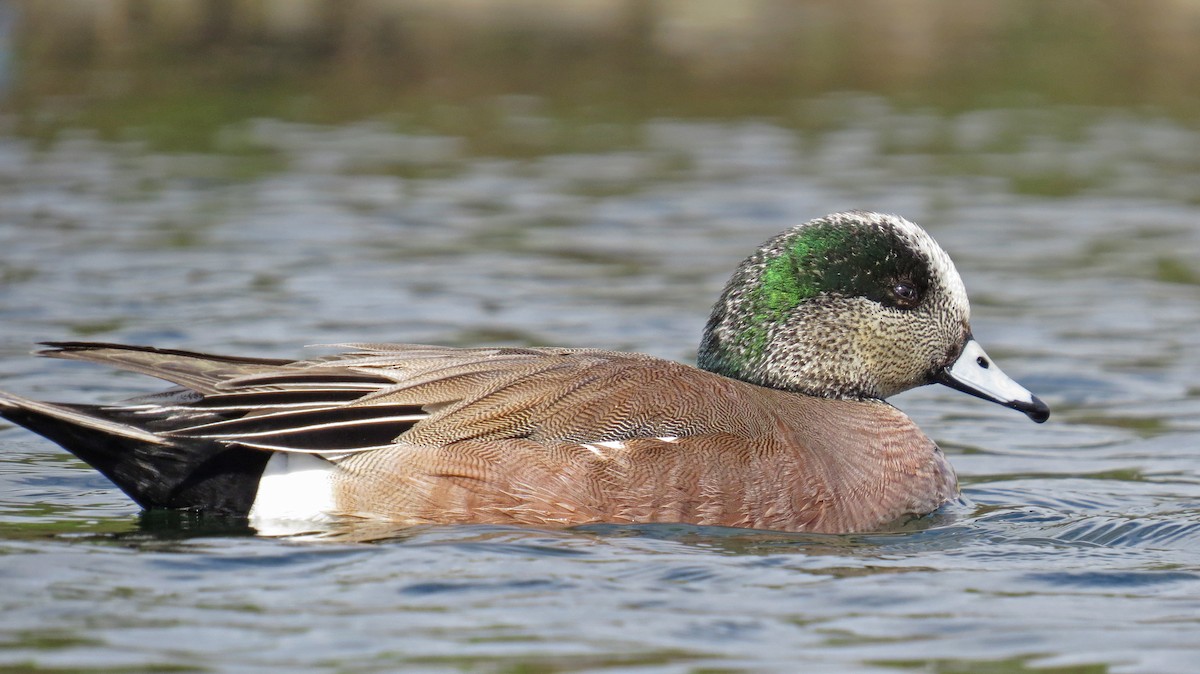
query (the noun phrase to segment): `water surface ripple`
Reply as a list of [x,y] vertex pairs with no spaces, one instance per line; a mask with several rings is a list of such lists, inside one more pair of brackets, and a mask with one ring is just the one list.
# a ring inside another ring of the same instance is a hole
[[[332,129],[261,122],[287,168],[253,179],[194,179],[189,156],[157,156],[81,134],[40,149],[9,138],[0,147],[0,384],[21,394],[81,401],[112,400],[155,389],[157,383],[84,365],[26,358],[37,340],[88,338],[275,356],[300,356],[302,344],[375,341],[603,346],[690,361],[710,305],[735,264],[765,238],[798,221],[850,206],[898,212],[924,224],[954,257],[974,300],[974,332],[1008,372],[1048,401],[1056,413],[1046,425],[946,389],[915,390],[893,400],[944,446],[963,479],[963,499],[934,515],[877,535],[821,536],[675,526],[598,526],[562,531],[476,526],[335,532],[318,539],[253,537],[241,524],[139,512],[117,490],[53,445],[8,426],[0,435],[0,669],[266,671],[798,671],[966,671],[1193,672],[1200,659],[1200,381],[1200,207],[1144,181],[1147,147],[1127,147],[1134,121],[1109,120],[1060,148],[1066,155],[1105,156],[1117,166],[1105,190],[1050,198],[1017,194],[1004,179],[945,171],[922,148],[881,150],[871,139],[904,120],[875,107],[816,140],[764,123],[733,125],[654,121],[640,151],[513,160],[459,157],[452,142],[396,136],[378,128]],[[424,176],[346,169],[345,158],[375,142],[425,148],[443,171]],[[1186,167],[1164,180],[1200,186],[1200,175]],[[1197,146],[1197,135],[1175,128],[1173,137]]]

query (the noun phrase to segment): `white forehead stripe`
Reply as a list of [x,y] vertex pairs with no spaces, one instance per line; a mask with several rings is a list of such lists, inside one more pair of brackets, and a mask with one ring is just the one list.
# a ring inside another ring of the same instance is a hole
[[829,220],[855,221],[885,227],[890,227],[915,253],[928,261],[930,265],[930,280],[940,285],[943,295],[949,300],[965,319],[969,319],[970,307],[965,287],[955,265],[948,255],[926,231],[912,222],[897,215],[857,211],[853,211],[831,215]]

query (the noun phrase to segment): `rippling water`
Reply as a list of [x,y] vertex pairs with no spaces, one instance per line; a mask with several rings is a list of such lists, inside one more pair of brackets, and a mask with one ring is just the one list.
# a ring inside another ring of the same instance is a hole
[[[113,486],[53,445],[10,426],[0,431],[0,669],[294,671],[797,671],[957,671],[1192,672],[1200,660],[1200,209],[1200,135],[1156,120],[1099,119],[1071,141],[1032,140],[1018,153],[993,153],[971,140],[1029,114],[1016,111],[946,118],[894,113],[871,99],[852,104],[842,126],[815,137],[764,124],[647,123],[639,151],[508,160],[471,158],[450,138],[405,136],[374,125],[319,127],[263,121],[232,129],[279,154],[285,167],[264,176],[235,179],[238,158],[162,154],[77,133],[41,150],[16,138],[0,141],[0,381],[7,390],[51,399],[112,400],[155,389],[157,382],[88,366],[25,357],[36,340],[89,338],[271,356],[301,356],[305,344],[384,340],[465,344],[545,344],[621,348],[690,361],[710,305],[733,267],[762,240],[799,221],[852,206],[897,212],[924,224],[953,256],[973,297],[975,335],[1008,372],[1050,403],[1055,415],[1042,427],[1013,412],[945,389],[923,388],[893,400],[946,449],[963,480],[963,502],[883,535],[818,536],[674,526],[596,527],[562,531],[472,526],[345,532],[321,541],[254,537],[237,524],[140,514]],[[1038,196],[1017,169],[1040,162],[1081,186],[1066,196]],[[950,129],[963,151],[938,156],[925,141]],[[410,157],[411,171],[382,171],[379,157]]]

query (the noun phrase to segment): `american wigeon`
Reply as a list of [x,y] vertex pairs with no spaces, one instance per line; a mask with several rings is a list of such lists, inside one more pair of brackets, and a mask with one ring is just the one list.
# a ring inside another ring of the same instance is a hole
[[354,344],[350,353],[301,361],[227,357],[148,347],[76,342],[49,343],[44,355],[103,363],[172,381],[179,387],[112,406],[46,403],[0,393],[0,415],[58,443],[103,473],[143,508],[195,509],[250,517],[251,523],[283,519],[372,518],[404,523],[513,523],[539,525],[669,522],[814,532],[873,530],[905,515],[929,513],[957,496],[956,475],[939,448],[885,397],[936,382],[1021,411],[1040,424],[1049,417],[1047,406],[1000,371],[972,337],[966,291],[950,259],[926,232],[900,217],[865,212],[836,213],[787,230],[765,243],[739,266],[714,307],[699,349],[698,368],[639,354],[564,348],[454,348],[418,345]]

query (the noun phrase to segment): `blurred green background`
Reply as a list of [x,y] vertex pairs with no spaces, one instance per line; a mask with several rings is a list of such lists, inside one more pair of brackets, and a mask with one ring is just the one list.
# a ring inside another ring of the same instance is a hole
[[[754,0],[735,2],[718,0],[175,0],[24,0],[6,5],[2,17],[13,56],[6,66],[3,104],[11,132],[51,142],[63,129],[91,129],[106,139],[147,141],[154,150],[251,155],[269,153],[229,128],[250,118],[329,124],[371,119],[407,132],[439,134],[464,139],[467,154],[514,157],[638,147],[642,123],[659,117],[715,119],[760,118],[788,128],[819,133],[839,123],[838,110],[809,104],[834,91],[876,93],[898,108],[947,115],[988,108],[1057,108],[1054,118],[1019,118],[988,141],[988,150],[1008,152],[1035,134],[1069,137],[1105,111],[1121,110],[1195,124],[1200,109],[1200,2],[1188,0]],[[955,138],[934,136],[922,140],[928,153],[954,153]]]

